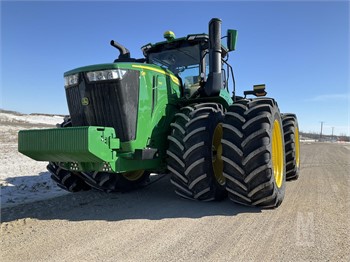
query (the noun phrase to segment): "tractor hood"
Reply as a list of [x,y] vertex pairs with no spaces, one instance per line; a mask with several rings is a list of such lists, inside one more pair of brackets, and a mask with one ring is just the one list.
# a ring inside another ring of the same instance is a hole
[[64,74],[66,96],[73,127],[76,126],[96,126],[113,127],[116,131],[118,138],[123,142],[136,139],[136,132],[138,108],[140,79],[140,71],[133,68],[131,63],[112,63],[108,64],[93,65],[82,67],[69,71]]
[[64,77],[75,74],[83,72],[88,72],[95,71],[112,69],[127,68],[130,63],[107,63],[103,64],[97,64],[85,66],[73,69],[68,71],[64,73]]

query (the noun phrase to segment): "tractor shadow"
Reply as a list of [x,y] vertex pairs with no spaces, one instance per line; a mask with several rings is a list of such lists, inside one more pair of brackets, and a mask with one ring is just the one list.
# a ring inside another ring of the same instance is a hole
[[127,193],[105,193],[94,191],[90,191],[66,195],[46,200],[2,209],[1,214],[1,222],[9,222],[17,219],[30,218],[45,220],[58,219],[72,221],[87,221],[91,220],[114,221],[118,221],[134,219],[159,220],[173,218],[189,218],[193,219],[211,216],[233,216],[244,213],[261,213],[263,209],[252,207],[248,207],[236,204],[227,199],[219,202],[207,202],[193,201],[181,198],[176,195],[170,182],[169,176],[165,175],[156,175],[151,177],[151,184],[143,188]]

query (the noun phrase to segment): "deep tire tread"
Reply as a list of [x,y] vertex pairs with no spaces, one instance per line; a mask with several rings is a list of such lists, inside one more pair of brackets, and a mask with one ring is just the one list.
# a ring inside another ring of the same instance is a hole
[[[172,130],[168,139],[169,145],[167,152],[167,161],[168,169],[171,174],[171,182],[175,188],[175,193],[182,197],[192,199],[205,201],[220,200],[226,196],[225,188],[219,185],[211,173],[206,172],[212,168],[208,163],[212,161],[211,149],[213,126],[223,121],[224,106],[214,103],[202,103],[183,107],[179,113],[175,114],[175,121],[171,124]],[[175,143],[173,138],[180,142],[181,146],[177,143]],[[180,131],[185,130],[185,132]]]
[[299,179],[299,174],[300,166],[297,165],[296,152],[296,145],[295,136],[296,128],[298,128],[298,123],[296,115],[291,113],[284,113],[286,114],[282,114],[282,119],[284,135],[285,145],[285,150],[286,154],[285,158],[286,164],[286,177],[287,181]]
[[48,171],[51,173],[51,179],[55,182],[56,182],[59,187],[67,191],[71,192],[75,192],[86,191],[90,189],[91,189],[91,187],[85,183],[83,179],[76,174],[64,169],[60,168],[57,163],[50,162],[47,166]]
[[273,99],[265,98],[258,98],[256,99],[243,99],[236,102],[228,108],[223,125],[224,131],[222,142],[223,148],[224,172],[226,179],[226,188],[229,194],[229,198],[233,201],[240,204],[264,207],[276,207],[280,205],[284,197],[285,185],[283,180],[281,188],[277,188],[273,174],[271,160],[271,141],[272,125],[277,118],[283,128],[280,115],[277,104]]

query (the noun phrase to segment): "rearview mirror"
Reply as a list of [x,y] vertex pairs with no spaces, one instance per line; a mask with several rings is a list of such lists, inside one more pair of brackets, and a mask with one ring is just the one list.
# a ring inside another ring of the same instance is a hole
[[227,46],[229,50],[230,51],[236,50],[235,49],[235,48],[237,37],[237,30],[229,29],[227,32]]

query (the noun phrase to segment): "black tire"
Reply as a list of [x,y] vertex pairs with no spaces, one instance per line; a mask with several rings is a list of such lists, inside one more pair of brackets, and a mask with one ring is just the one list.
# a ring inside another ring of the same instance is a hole
[[[86,191],[91,189],[91,187],[85,183],[83,179],[81,178],[80,173],[74,172],[72,172],[68,170],[63,169],[59,167],[58,163],[49,162],[47,166],[48,171],[51,173],[51,179],[55,181],[56,182],[58,186],[67,191],[71,192],[75,192]],[[68,115],[64,119],[63,123],[55,125],[59,128],[71,127],[72,126],[71,119]]]
[[273,99],[262,98],[247,100],[241,100],[230,106],[225,115],[222,144],[223,148],[224,172],[226,179],[226,187],[230,200],[244,205],[266,207],[277,207],[282,203],[285,193],[285,183],[286,179],[285,170],[285,163],[284,142],[281,117],[277,104]]
[[223,114],[224,111],[223,106],[215,103],[203,103],[184,107],[176,116],[175,120],[171,125],[171,133],[168,137],[169,145],[167,152],[167,161],[168,169],[171,174],[171,183],[174,185],[176,194],[185,198],[205,201],[220,200],[227,196],[225,188],[225,179],[222,174],[221,143]]
[[130,191],[146,186],[149,181],[150,172],[143,171],[138,171],[122,173],[95,172],[90,174],[85,173],[85,181],[91,186],[98,190],[110,193],[111,192],[126,192]]
[[77,174],[61,168],[55,163],[51,162],[50,161],[47,167],[48,170],[51,174],[51,179],[55,181],[56,182],[58,186],[67,191],[71,192],[75,192],[86,191],[91,189],[91,187],[85,183],[83,179]]
[[299,178],[300,162],[300,147],[299,130],[297,118],[295,114],[282,114],[282,118],[284,135],[285,144],[286,160],[286,177],[287,181],[291,180],[295,180]]

